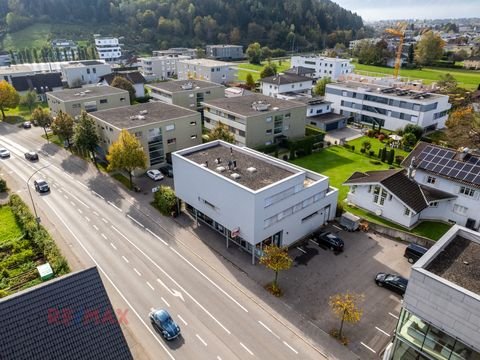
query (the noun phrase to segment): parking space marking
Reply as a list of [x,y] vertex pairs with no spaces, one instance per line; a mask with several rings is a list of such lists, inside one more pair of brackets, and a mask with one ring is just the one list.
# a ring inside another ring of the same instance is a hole
[[142,276],[140,272],[135,268],[132,269],[137,273],[138,276]]
[[161,299],[167,306],[168,307],[170,307],[170,305],[162,296]]
[[127,263],[129,263],[129,260],[124,256],[122,256],[123,260]]
[[309,239],[309,241],[319,246],[319,243],[311,239]]
[[146,284],[150,287],[153,292],[154,290],[154,288],[147,280]]
[[343,229],[335,225],[332,226],[339,230],[343,230]]
[[398,320],[398,316],[395,315],[390,312],[388,314]]
[[376,351],[362,342],[360,342],[361,344],[369,350],[374,353],[376,353]]
[[99,231],[99,229],[94,223],[93,228],[98,231]]
[[252,356],[254,356],[253,352],[241,342],[240,341],[240,345]]
[[103,233],[101,233],[101,235],[106,241],[107,239],[107,238],[105,234]]
[[258,323],[261,325],[268,331],[278,339],[280,339],[280,337],[276,334],[268,327],[261,321],[259,319]]
[[116,246],[112,243],[110,243],[111,246],[116,250],[117,250]]
[[207,343],[197,334],[196,333],[196,337],[202,342],[204,346],[207,346]]
[[286,342],[284,340],[283,343],[285,345],[296,354],[298,354],[298,351],[297,351]]
[[385,331],[377,327],[375,327],[376,329],[385,335],[389,337],[391,336]]
[[177,314],[178,318],[185,324],[183,325],[188,325],[188,324],[181,316]]
[[300,247],[296,247],[297,249],[306,254],[307,254],[307,252],[301,248]]

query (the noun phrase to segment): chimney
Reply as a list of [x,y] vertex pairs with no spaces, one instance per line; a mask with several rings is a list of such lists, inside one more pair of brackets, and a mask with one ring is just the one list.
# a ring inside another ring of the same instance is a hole
[[412,157],[410,164],[407,170],[407,175],[410,180],[414,179],[413,178],[414,165],[415,157]]

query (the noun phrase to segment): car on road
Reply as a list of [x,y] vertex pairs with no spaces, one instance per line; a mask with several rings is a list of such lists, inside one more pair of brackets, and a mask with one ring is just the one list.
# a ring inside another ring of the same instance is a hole
[[39,159],[39,158],[37,153],[33,151],[30,151],[24,154],[25,158],[26,159],[31,161],[35,161]]
[[6,158],[10,157],[10,152],[5,148],[0,148],[0,158]]
[[376,274],[375,283],[380,287],[384,287],[389,289],[403,296],[405,293],[408,284],[408,280],[399,275],[395,274],[381,273]]
[[148,170],[146,173],[148,177],[155,181],[158,181],[164,179],[164,177],[160,171],[159,170],[151,169],[153,170]]
[[32,127],[32,123],[29,121],[25,121],[23,124],[23,128],[26,129],[28,129]]
[[40,179],[34,181],[35,190],[40,193],[46,193],[50,191],[50,189],[48,183],[44,180]]
[[342,252],[344,248],[344,244],[343,240],[336,235],[329,232],[318,232],[313,234],[314,239],[321,245],[323,245],[336,252]]
[[159,171],[164,175],[173,178],[173,167],[169,164],[165,164],[159,168]]
[[176,322],[171,317],[167,310],[161,309],[154,309],[149,313],[149,317],[152,324],[162,335],[166,340],[172,340],[180,336],[181,332],[180,328]]

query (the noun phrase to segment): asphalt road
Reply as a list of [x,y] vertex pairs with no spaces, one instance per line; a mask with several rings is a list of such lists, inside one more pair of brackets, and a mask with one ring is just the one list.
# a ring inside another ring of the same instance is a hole
[[[323,359],[322,350],[316,347],[285,319],[278,318],[241,290],[184,248],[178,239],[182,229],[173,226],[168,229],[162,228],[148,216],[151,210],[144,208],[126,193],[117,190],[119,186],[115,181],[61,149],[45,146],[45,141],[40,138],[41,129],[24,130],[7,124],[0,124],[0,145],[10,150],[12,157],[0,161],[1,172],[7,172],[22,184],[14,189],[27,199],[26,182],[33,172],[45,166],[30,182],[35,204],[41,215],[55,225],[55,230],[59,232],[82,266],[96,265],[99,269],[115,306],[127,311],[128,324],[124,326],[143,349],[140,353],[151,359]],[[150,324],[147,315],[151,308],[167,308],[182,329],[182,338],[166,343]],[[33,191],[33,180],[43,178],[48,181],[52,189],[51,194],[39,195]],[[41,160],[33,163],[25,160],[23,154],[29,150],[39,151]]]

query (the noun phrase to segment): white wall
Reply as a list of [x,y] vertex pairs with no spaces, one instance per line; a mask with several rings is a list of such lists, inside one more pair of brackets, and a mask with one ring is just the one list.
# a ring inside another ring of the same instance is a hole
[[213,67],[194,64],[183,63],[182,61],[179,61],[177,65],[178,73],[178,80],[187,80],[191,78],[195,79],[208,81],[213,82],[219,84],[224,84],[236,80],[237,70],[232,69],[230,65],[214,66]]
[[321,104],[312,105],[308,105],[307,103],[307,109],[306,116],[309,117],[316,116],[318,115],[332,112],[331,104],[329,103],[319,103]]
[[297,67],[302,66],[311,69],[315,70],[314,78],[320,79],[324,77],[329,77],[334,80],[338,80],[338,78],[346,74],[352,73],[354,68],[352,64],[350,64],[350,60],[346,59],[329,58],[317,56],[292,56],[291,61],[291,67]]
[[312,86],[312,80],[308,80],[290,84],[283,84],[279,85],[263,82],[262,83],[262,94],[269,96],[276,97],[276,95],[285,93],[290,92],[294,92],[310,94]]

